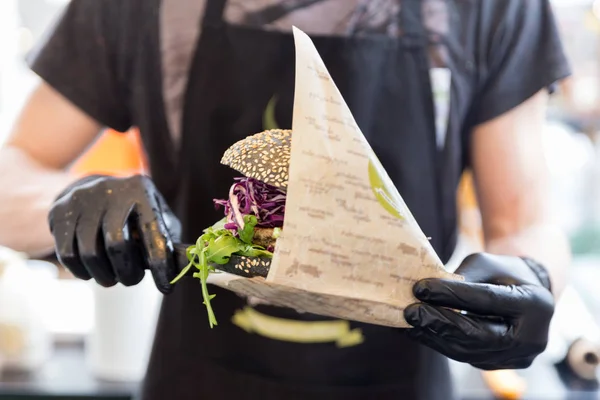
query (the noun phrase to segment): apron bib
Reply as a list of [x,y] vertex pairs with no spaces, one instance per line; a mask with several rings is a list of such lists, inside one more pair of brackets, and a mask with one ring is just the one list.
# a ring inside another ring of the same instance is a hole
[[[446,359],[406,338],[401,330],[351,322],[351,329],[361,329],[364,342],[355,346],[339,348],[333,343],[304,344],[272,339],[232,324],[232,317],[249,305],[245,299],[216,287],[209,288],[217,296],[212,302],[219,324],[214,330],[209,328],[199,283],[195,278],[181,280],[175,291],[164,300],[149,368],[142,392],[142,400],[231,399],[269,400],[298,399],[451,399],[451,389]],[[191,67],[184,106],[180,154],[173,179],[178,189],[172,203],[183,225],[183,241],[193,243],[206,227],[223,217],[215,209],[212,199],[225,197],[237,173],[219,163],[223,152],[236,141],[263,130],[265,111],[273,105],[275,120],[281,129],[291,128],[295,69],[294,44],[291,32],[270,31],[228,24],[223,17],[226,0],[208,0],[202,23],[201,33]],[[436,250],[443,253],[448,244],[441,204],[440,171],[427,52],[427,40],[421,17],[421,1],[403,0],[401,15],[402,38],[382,35],[338,37],[311,35],[312,40],[366,137]],[[259,304],[252,309],[267,316],[309,323],[331,319]],[[158,180],[165,183],[167,171]]]

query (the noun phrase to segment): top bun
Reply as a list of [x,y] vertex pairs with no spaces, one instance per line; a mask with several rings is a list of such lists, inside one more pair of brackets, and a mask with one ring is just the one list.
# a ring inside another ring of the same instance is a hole
[[283,188],[287,187],[288,181],[291,141],[291,130],[285,130],[275,129],[265,131],[248,137],[237,142],[226,150],[220,162],[249,177],[254,178],[276,187]]

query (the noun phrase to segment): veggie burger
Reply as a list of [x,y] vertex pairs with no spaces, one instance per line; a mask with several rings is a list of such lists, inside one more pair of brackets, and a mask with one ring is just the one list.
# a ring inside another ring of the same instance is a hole
[[195,245],[189,246],[185,249],[187,259],[189,263],[173,281],[173,284],[195,268],[193,276],[201,280],[204,302],[207,308],[211,327],[217,324],[209,301],[215,297],[208,293],[207,280],[209,274],[221,271],[246,277],[267,276],[277,239],[283,227],[290,157],[291,139],[291,131],[275,129],[255,134],[237,142],[224,153],[221,163],[245,175],[235,179],[227,198],[213,200],[217,208],[223,209],[225,216],[213,226],[206,229]]

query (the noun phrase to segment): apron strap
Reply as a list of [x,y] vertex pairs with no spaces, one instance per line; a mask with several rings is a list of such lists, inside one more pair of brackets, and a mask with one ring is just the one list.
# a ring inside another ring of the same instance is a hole
[[[442,180],[442,172],[446,155],[443,151],[439,151],[437,145],[437,137],[435,121],[436,114],[432,88],[432,83],[430,74],[431,62],[429,55],[429,39],[425,25],[422,4],[422,0],[402,0],[402,9],[400,14],[404,45],[408,48],[415,50],[416,59],[419,64],[418,70],[425,95],[425,112],[429,129],[427,129],[427,138],[429,142],[435,182],[434,189],[434,197],[437,203],[436,209],[431,212],[436,213],[438,221],[446,221],[449,215],[452,215],[452,210],[448,210],[447,204],[454,204],[452,198],[454,191],[452,185]],[[448,243],[447,239],[453,234],[454,230],[451,231],[442,224],[442,234],[441,243]],[[438,249],[443,259],[449,259],[453,249],[445,248]],[[451,242],[450,247],[455,246]]]
[[223,22],[223,16],[227,0],[161,0],[159,19],[159,34],[163,103],[170,134],[175,147],[179,148],[182,132],[182,103],[184,98],[193,57],[202,31],[203,24],[218,26]]
[[227,0],[207,0],[205,12],[204,17],[202,23],[206,25],[217,26],[221,26],[224,22],[224,13]]
[[402,39],[405,45],[411,48],[416,47],[422,47],[427,46],[427,35],[425,27],[421,0],[402,0],[401,4],[400,19],[400,25],[403,32]]
[[202,17],[207,2],[211,4],[211,0],[161,0],[161,5],[159,19],[159,34],[163,103],[170,134],[176,149],[178,148],[181,136],[182,104],[187,84],[192,60],[202,28]]

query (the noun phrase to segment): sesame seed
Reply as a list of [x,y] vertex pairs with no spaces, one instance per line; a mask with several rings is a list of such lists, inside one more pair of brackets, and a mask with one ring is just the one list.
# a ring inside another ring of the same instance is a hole
[[226,151],[221,160],[222,164],[227,165],[241,173],[247,176],[256,178],[262,180],[266,183],[280,187],[286,187],[287,185],[292,133],[290,130],[269,130],[248,137],[237,142]]

